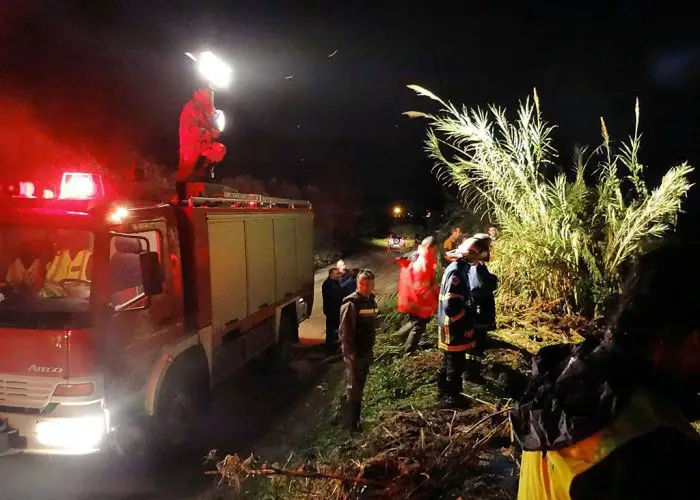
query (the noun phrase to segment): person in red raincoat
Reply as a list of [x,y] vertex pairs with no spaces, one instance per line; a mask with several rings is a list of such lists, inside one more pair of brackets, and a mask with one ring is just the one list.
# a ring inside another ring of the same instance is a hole
[[437,263],[437,246],[432,237],[428,237],[423,240],[417,250],[410,259],[404,257],[396,259],[401,268],[398,287],[398,312],[409,315],[410,330],[405,346],[405,355],[409,355],[417,350],[421,338],[426,329],[428,323],[437,310],[439,290],[435,278]]
[[217,142],[220,132],[216,127],[214,122],[216,110],[213,103],[213,91],[209,88],[201,88],[194,92],[194,97],[184,106],[180,116],[179,134],[180,142],[180,160],[176,179],[179,184],[202,176],[206,169],[223,160],[226,153],[226,148],[223,143]]

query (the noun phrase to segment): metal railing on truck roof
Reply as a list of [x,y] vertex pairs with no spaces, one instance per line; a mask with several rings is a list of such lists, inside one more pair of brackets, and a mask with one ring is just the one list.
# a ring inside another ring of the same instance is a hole
[[311,208],[311,201],[278,198],[254,194],[231,194],[230,196],[220,197],[189,197],[184,203],[188,205],[197,207],[202,206],[232,206],[242,208]]

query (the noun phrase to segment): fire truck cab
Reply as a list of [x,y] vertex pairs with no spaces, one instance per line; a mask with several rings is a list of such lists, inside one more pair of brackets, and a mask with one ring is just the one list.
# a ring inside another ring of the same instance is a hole
[[88,454],[105,448],[108,437],[137,415],[147,415],[172,442],[180,439],[195,415],[207,407],[211,387],[253,358],[267,352],[284,359],[298,336],[298,324],[310,315],[313,299],[312,211],[308,202],[226,192],[207,185],[193,186],[186,201],[149,200],[132,192],[120,194],[109,189],[98,175],[80,172],[64,174],[58,190],[42,189],[36,197],[21,188],[16,195],[0,199],[0,455],[19,452],[46,454]]

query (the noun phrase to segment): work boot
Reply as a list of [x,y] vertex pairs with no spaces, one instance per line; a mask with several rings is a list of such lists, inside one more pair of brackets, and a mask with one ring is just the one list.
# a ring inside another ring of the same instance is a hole
[[444,407],[447,409],[468,409],[471,405],[471,401],[461,393],[460,394],[452,395],[447,396],[444,401]]
[[186,183],[181,181],[177,181],[175,187],[176,185],[176,192],[178,201],[183,201],[187,199],[186,187]]
[[347,401],[345,405],[344,419],[344,423],[343,427],[350,432],[357,432],[361,431],[360,420],[361,407],[361,403],[353,401]]
[[482,385],[486,383],[486,379],[481,375],[481,361],[478,359],[469,359],[468,362],[467,368],[464,374],[464,380],[471,382],[475,384]]
[[361,419],[361,402],[353,402],[352,407],[353,425],[351,431],[354,432],[362,432]]
[[437,371],[437,378],[438,398],[443,398],[447,396],[448,392],[448,386],[445,372]]

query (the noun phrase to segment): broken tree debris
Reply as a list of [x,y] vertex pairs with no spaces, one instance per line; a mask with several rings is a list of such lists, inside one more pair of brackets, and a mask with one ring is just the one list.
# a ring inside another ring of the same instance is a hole
[[397,499],[401,498],[428,499],[464,485],[488,489],[488,498],[508,498],[508,493],[489,479],[488,461],[498,457],[513,460],[507,450],[510,445],[509,407],[498,408],[488,405],[481,405],[465,411],[439,410],[384,413],[366,436],[363,444],[355,453],[368,458],[338,465],[315,463],[304,461],[294,465],[277,466],[259,462],[252,457],[242,459],[236,455],[228,455],[217,463],[217,470],[211,472],[236,491],[241,491],[247,479],[255,477],[282,478],[300,483],[288,488],[289,498],[307,498],[322,491],[337,498]]

